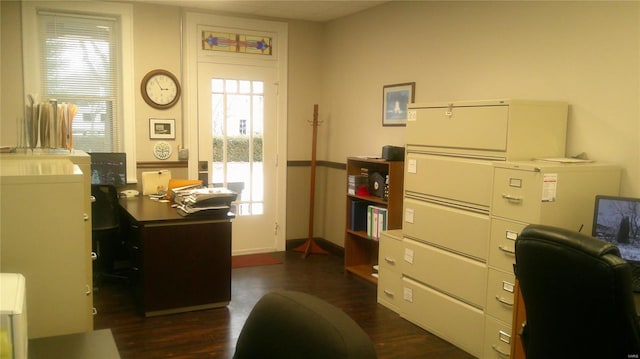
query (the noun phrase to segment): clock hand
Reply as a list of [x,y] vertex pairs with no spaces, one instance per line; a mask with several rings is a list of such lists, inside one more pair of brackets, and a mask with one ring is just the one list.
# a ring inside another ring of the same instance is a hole
[[156,77],[156,82],[161,90],[167,90],[167,89],[162,87],[158,79]]

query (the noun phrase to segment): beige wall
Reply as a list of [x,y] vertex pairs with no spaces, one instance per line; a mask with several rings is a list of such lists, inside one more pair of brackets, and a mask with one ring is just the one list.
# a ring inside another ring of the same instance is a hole
[[[640,2],[420,2],[412,1],[391,3],[325,24],[289,21],[289,89],[287,155],[289,160],[310,160],[312,128],[306,122],[312,119],[313,104],[319,104],[321,125],[318,130],[318,160],[344,163],[348,155],[379,154],[383,145],[404,145],[404,128],[381,127],[382,86],[388,84],[416,81],[416,102],[501,98],[521,98],[567,100],[570,106],[567,156],[583,152],[595,160],[617,163],[624,168],[622,191],[623,195],[640,196]],[[148,70],[163,67],[180,74],[180,8],[136,4],[134,8],[134,70],[136,87]],[[22,73],[20,51],[9,51],[20,48],[19,3],[3,0],[0,5],[2,10],[0,144],[15,144],[15,122],[22,109]],[[316,181],[315,235],[342,246],[345,208],[346,176],[343,170],[319,167]],[[287,238],[303,238],[307,236],[309,167],[291,167],[288,171],[287,200]],[[136,152],[140,161],[153,160],[148,135],[148,118],[159,116],[177,119],[178,146],[182,131],[179,105],[170,110],[158,112],[147,107],[136,88]]]
[[149,71],[156,69],[166,69],[182,80],[181,67],[181,11],[175,7],[158,5],[134,4],[133,22],[134,56],[134,82],[136,86],[135,110],[136,118],[136,149],[137,161],[157,161],[152,151],[153,145],[157,140],[149,140],[149,118],[157,118],[176,119],[176,140],[166,140],[172,145],[173,151],[168,161],[178,161],[178,156],[177,146],[183,146],[182,137],[183,132],[182,121],[182,99],[172,108],[165,110],[154,109],[145,103],[140,93],[140,82]]
[[[567,156],[585,152],[591,159],[616,163],[623,167],[622,194],[640,196],[640,2],[496,2],[392,2],[355,15],[339,19],[328,24],[325,35],[324,75],[326,103],[320,104],[329,123],[321,128],[319,150],[323,159],[342,163],[350,155],[379,154],[383,144],[404,145],[403,129],[381,127],[382,87],[386,84],[416,81],[416,102],[509,98],[566,100],[570,105],[567,145]],[[332,242],[343,243],[342,233],[332,231],[333,227],[344,222],[344,206],[331,206],[337,210],[328,210],[323,235]],[[345,196],[344,175],[341,171],[329,171],[327,181],[337,187],[327,192],[324,204],[337,203]]]

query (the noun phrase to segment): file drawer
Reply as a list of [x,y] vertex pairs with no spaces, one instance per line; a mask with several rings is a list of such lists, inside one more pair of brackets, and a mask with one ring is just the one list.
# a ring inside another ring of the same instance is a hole
[[401,272],[402,258],[402,230],[394,230],[390,231],[383,231],[379,243],[379,266],[380,268],[384,267],[390,269]]
[[407,194],[426,195],[440,198],[445,201],[450,200],[460,202],[461,205],[478,206],[487,210],[490,204],[493,174],[493,167],[492,162],[466,158],[420,154],[408,152],[406,157],[405,190]]
[[514,298],[515,276],[511,274],[495,270],[496,269],[489,268],[488,273],[488,283],[486,305],[486,313],[506,323],[510,323],[512,320]]
[[380,266],[378,273],[379,273],[377,292],[377,298],[379,303],[393,311],[400,314],[400,310],[402,297],[402,273],[385,267]]
[[500,322],[491,317],[487,317],[485,325],[485,335],[484,354],[481,358],[490,359],[502,359],[509,358],[511,347],[512,338],[511,337],[511,326]]
[[445,295],[406,277],[402,279],[403,291],[402,312],[406,319],[416,324],[459,347],[477,357],[481,357],[483,341],[484,315],[482,311]]
[[523,223],[515,222],[497,218],[491,218],[491,228],[489,254],[489,265],[511,273],[513,270],[513,265],[515,262],[515,241],[517,237],[527,224]]
[[379,247],[379,260],[377,296],[378,303],[379,303],[397,313],[400,313],[401,290],[402,268],[402,230],[390,230],[382,232]]
[[478,308],[484,308],[486,291],[487,269],[485,264],[465,257],[405,238],[403,242],[404,246],[404,253],[403,274],[438,290],[444,292]]
[[543,197],[542,193],[543,187],[543,181],[541,172],[517,170],[501,168],[496,168],[494,181],[493,206],[492,210],[493,215],[512,219],[528,223],[539,223],[540,214]]
[[407,145],[421,145],[439,147],[479,149],[498,151],[505,151],[507,146],[508,114],[509,108],[506,104],[501,106],[445,107],[421,108],[415,109],[415,121],[407,121],[406,141]]
[[403,232],[406,236],[460,253],[483,261],[487,261],[489,240],[489,216],[481,214],[408,198],[404,199],[404,215]]

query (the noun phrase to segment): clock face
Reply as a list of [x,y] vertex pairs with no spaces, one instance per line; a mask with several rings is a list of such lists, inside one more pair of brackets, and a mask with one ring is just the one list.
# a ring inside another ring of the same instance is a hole
[[155,108],[164,109],[172,107],[177,101],[180,95],[180,86],[176,78],[170,72],[163,70],[153,70],[146,75],[142,81],[141,86],[142,95],[145,101],[151,106]]
[[158,142],[154,145],[154,153],[155,157],[159,159],[164,160],[169,158],[172,152],[172,150],[171,146],[168,142],[162,141]]

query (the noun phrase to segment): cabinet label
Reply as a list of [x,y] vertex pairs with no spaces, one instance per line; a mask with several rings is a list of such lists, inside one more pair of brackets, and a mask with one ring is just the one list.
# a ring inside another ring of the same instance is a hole
[[414,251],[413,250],[409,248],[405,248],[404,255],[404,260],[409,263],[412,264],[413,264],[414,255]]
[[404,300],[408,302],[413,303],[413,292],[411,288],[404,287],[403,290],[403,296]]
[[413,224],[414,222],[414,210],[410,208],[406,208],[408,209],[405,209],[405,222]]
[[514,284],[506,281],[503,281],[502,285],[502,289],[505,291],[512,293],[514,292]]
[[412,174],[416,174],[417,172],[417,160],[415,159],[409,159],[407,165],[407,172]]
[[409,110],[407,113],[407,120],[408,122],[412,122],[417,120],[417,117],[416,110]]
[[553,202],[556,200],[556,196],[558,177],[558,173],[550,173],[548,174],[544,174],[543,179],[542,199],[540,200],[543,202]]
[[518,235],[518,233],[513,231],[507,230],[506,233],[506,239],[513,240],[515,241],[517,239]]

